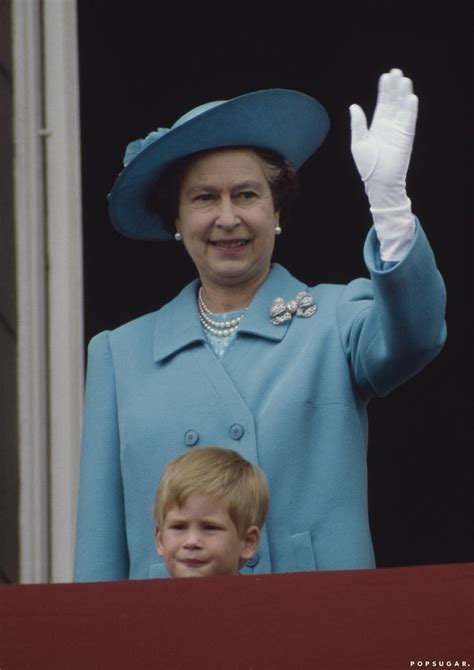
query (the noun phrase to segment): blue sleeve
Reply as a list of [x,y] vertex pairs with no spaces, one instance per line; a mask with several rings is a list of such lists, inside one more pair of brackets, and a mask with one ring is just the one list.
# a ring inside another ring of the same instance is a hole
[[351,366],[355,385],[365,400],[375,396],[384,396],[425,367],[440,351],[446,339],[446,326],[445,319],[446,295],[444,283],[436,265],[432,250],[418,221],[415,238],[405,258],[397,263],[383,264],[378,256],[378,242],[373,228],[369,233],[364,248],[364,256],[371,280],[358,279],[348,285],[338,306],[338,319],[344,347]]
[[81,456],[74,579],[78,581],[95,581],[129,579],[129,562],[126,536],[123,491],[120,461],[120,446],[117,413],[114,369],[108,333],[104,332],[92,339],[89,346]]

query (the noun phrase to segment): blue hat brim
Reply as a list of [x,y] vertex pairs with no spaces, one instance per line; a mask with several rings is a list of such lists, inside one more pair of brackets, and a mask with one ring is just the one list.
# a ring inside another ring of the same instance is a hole
[[271,150],[285,157],[297,169],[312,155],[324,140],[329,129],[329,118],[323,106],[313,98],[301,92],[283,89],[270,89],[247,94],[229,100],[197,115],[172,129],[138,153],[117,177],[109,196],[109,213],[112,224],[121,234],[135,239],[152,240],[167,240],[171,237],[164,227],[159,215],[147,207],[151,194],[164,170],[176,160],[200,151],[227,146],[249,146]]

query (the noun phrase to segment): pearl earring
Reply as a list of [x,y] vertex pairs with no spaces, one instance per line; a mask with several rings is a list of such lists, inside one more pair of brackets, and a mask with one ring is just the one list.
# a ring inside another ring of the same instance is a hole
[[282,231],[281,227],[277,224],[275,227],[275,235],[280,235]]
[[182,236],[180,232],[178,232],[180,231],[176,232],[174,236],[176,241],[182,241]]

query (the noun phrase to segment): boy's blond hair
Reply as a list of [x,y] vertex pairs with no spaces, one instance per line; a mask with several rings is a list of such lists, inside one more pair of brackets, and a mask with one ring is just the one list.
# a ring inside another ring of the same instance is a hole
[[176,505],[180,508],[191,495],[201,495],[223,500],[227,503],[229,515],[237,529],[238,534],[241,538],[250,526],[262,527],[268,510],[269,500],[268,484],[262,471],[233,450],[212,446],[196,447],[169,462],[160,480],[154,503],[154,520],[157,527],[162,529],[167,512]]

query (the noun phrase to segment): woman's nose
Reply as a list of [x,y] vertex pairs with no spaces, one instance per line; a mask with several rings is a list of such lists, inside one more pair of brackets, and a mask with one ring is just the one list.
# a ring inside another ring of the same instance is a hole
[[236,212],[234,204],[230,198],[223,198],[219,203],[219,210],[218,210],[215,223],[219,226],[224,228],[231,229],[235,227],[240,224],[240,220]]

